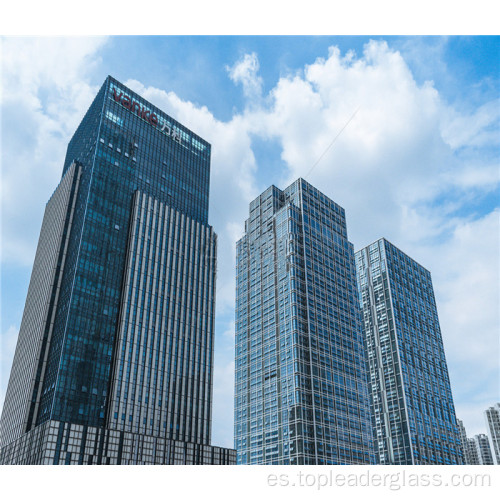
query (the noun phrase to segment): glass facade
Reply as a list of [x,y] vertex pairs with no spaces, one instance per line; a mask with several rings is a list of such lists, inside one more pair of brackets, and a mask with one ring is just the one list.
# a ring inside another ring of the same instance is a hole
[[424,268],[385,239],[381,239],[356,253],[357,274],[367,352],[367,367],[371,401],[374,450],[379,464],[462,464],[463,460],[460,437],[451,390],[430,273]]
[[238,464],[359,464],[372,462],[371,437],[368,393],[365,375],[364,349],[356,284],[353,249],[347,238],[344,210],[304,180],[299,179],[283,191],[271,186],[250,204],[250,215],[245,224],[245,235],[237,242],[236,293],[235,403],[235,444]]
[[202,224],[148,195],[137,190],[135,195],[123,289],[123,306],[120,313],[108,421],[109,428],[168,437],[172,439],[210,444],[214,298],[216,238],[211,227]]
[[[43,318],[38,321],[29,292],[1,423],[2,446],[48,421],[68,422],[89,427],[114,429],[171,439],[210,444],[214,321],[216,237],[208,223],[208,203],[210,172],[210,144],[114,79],[108,76],[69,144],[61,182],[46,210],[47,221],[41,234],[30,289],[43,311]],[[40,286],[40,279],[34,280],[35,270],[48,265],[52,271]],[[21,385],[28,388],[21,397],[16,389]]]

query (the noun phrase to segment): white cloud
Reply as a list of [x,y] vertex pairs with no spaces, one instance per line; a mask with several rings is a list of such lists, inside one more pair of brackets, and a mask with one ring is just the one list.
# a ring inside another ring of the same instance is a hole
[[248,99],[249,103],[254,104],[260,100],[262,93],[262,78],[258,76],[259,67],[260,67],[257,55],[255,52],[250,54],[245,54],[235,65],[226,68],[232,81],[237,84],[242,84],[244,94]]
[[[389,50],[386,44],[372,42],[366,47],[363,58],[356,59],[351,55],[342,58],[338,49],[332,49],[327,60],[320,59],[306,68],[304,77],[282,78],[273,91],[274,104],[268,115],[267,133],[278,136],[283,146],[283,157],[289,168],[288,182],[306,174],[358,108],[357,114],[341,134],[335,144],[314,168],[307,178],[342,205],[359,223],[349,226],[355,240],[370,240],[376,238],[376,233],[398,227],[402,216],[402,204],[426,196],[438,189],[441,165],[449,163],[450,151],[440,138],[439,121],[441,105],[437,91],[428,85],[418,87],[400,54]],[[380,223],[367,233],[363,215],[368,213]]]
[[[412,248],[413,257],[431,271],[443,338],[457,414],[465,423],[468,433],[485,432],[483,411],[495,402],[500,392],[499,376],[500,344],[498,333],[500,321],[498,306],[500,302],[499,286],[500,270],[499,256],[500,240],[500,213],[498,209],[482,217],[470,220],[456,219],[452,221],[450,235],[438,243],[423,240],[404,243]],[[430,223],[422,216],[418,222],[424,227]]]
[[31,266],[45,204],[58,183],[68,141],[98,89],[86,82],[85,77],[97,63],[96,52],[105,41],[101,37],[85,38],[7,38],[2,41],[2,183],[1,187],[3,227],[2,261]]
[[480,386],[482,380],[496,380],[498,373],[499,348],[498,327],[500,323],[498,306],[500,302],[499,289],[499,243],[500,212],[497,210],[477,220],[458,222],[454,229],[452,237],[443,243],[426,249],[426,259],[433,270],[434,284],[439,300],[442,326],[448,349],[448,353],[455,363],[477,365],[476,370],[469,372],[456,372],[462,381],[476,379],[476,385]]
[[[483,354],[484,363],[490,367],[497,367],[487,355],[488,351],[497,347],[498,339],[494,327],[499,324],[499,312],[497,308],[499,301],[499,256],[497,251],[499,247],[500,210],[496,210],[476,220],[458,222],[450,239],[438,247],[440,252],[430,249],[428,258],[433,265],[434,273],[438,282],[435,286],[442,299],[444,312],[449,321],[448,330],[457,333],[462,342],[467,342],[467,346],[455,354],[461,354],[462,359],[467,359],[470,352],[477,349]],[[488,342],[483,343],[477,342],[476,331],[487,332],[491,335]]]
[[451,148],[456,149],[466,146],[473,146],[478,147],[491,145],[498,146],[498,141],[500,133],[499,120],[500,122],[500,98],[484,104],[470,114],[464,115],[451,110],[447,119],[443,124],[442,131],[443,138]]

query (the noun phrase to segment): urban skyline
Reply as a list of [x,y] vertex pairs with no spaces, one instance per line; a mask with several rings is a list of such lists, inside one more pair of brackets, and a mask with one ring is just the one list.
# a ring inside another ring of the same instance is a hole
[[[488,425],[488,434],[480,433],[468,438],[468,436],[464,424],[460,419],[457,419],[462,449],[464,453],[464,463],[467,465],[498,465],[498,461],[495,456],[495,441],[490,436],[492,430]],[[496,410],[493,406],[487,410]],[[495,425],[495,418],[493,415],[493,425]],[[499,402],[495,407],[499,405]],[[493,430],[493,436],[495,431]]]
[[[432,271],[457,412],[473,434],[485,432],[483,410],[496,402],[498,391],[497,374],[498,286],[495,270],[498,265],[497,178],[493,156],[498,119],[494,113],[497,65],[489,38],[389,38],[370,41],[366,38],[254,38],[200,39],[167,37],[159,39],[69,39],[64,45],[52,40],[5,40],[2,109],[7,127],[3,127],[3,204],[2,383],[5,387],[27,287],[42,210],[59,177],[66,144],[106,74],[112,73],[213,143],[211,221],[219,236],[219,280],[217,304],[214,400],[215,442],[232,447],[232,418],[225,409],[232,399],[231,374],[234,291],[232,244],[237,238],[250,201],[269,185],[285,186],[301,176],[346,208],[351,238],[357,250],[382,234]],[[197,68],[193,48],[204,57],[205,84],[188,77]],[[123,67],[116,67],[118,46],[130,55]],[[358,112],[330,149],[326,148],[360,105]],[[160,52],[165,56],[165,66],[159,67],[151,57]],[[58,61],[72,61],[63,73]],[[356,50],[350,60],[346,55],[350,49]],[[226,95],[224,103],[215,96]],[[298,104],[308,102],[306,110]]]
[[490,443],[487,434],[478,434],[473,437],[473,439],[475,446],[478,459],[478,465],[494,465],[495,463],[493,459]]

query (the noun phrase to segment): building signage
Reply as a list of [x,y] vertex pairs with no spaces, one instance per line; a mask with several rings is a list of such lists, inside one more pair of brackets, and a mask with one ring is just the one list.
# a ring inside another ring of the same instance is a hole
[[175,140],[179,143],[181,143],[181,137],[180,132],[176,130],[163,119],[144,105],[141,104],[130,97],[129,95],[113,86],[112,89],[114,100],[122,106],[133,113],[137,114],[142,119],[147,122],[152,126],[156,128],[161,132]]

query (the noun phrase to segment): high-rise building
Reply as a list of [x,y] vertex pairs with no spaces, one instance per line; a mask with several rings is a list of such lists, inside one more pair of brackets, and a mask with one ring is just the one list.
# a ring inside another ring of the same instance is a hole
[[235,463],[234,450],[210,446],[216,262],[216,236],[208,222],[210,163],[210,144],[117,81],[108,76],[68,145],[61,181],[46,208],[0,424],[0,463],[94,463],[101,464],[178,463]]
[[468,464],[468,439],[463,421],[457,418],[457,424],[459,433],[460,443],[462,449],[464,464]]
[[487,428],[487,432],[490,442],[492,450],[493,459],[495,464],[500,465],[500,403],[496,403],[493,407],[488,408],[485,412],[485,416]]
[[481,465],[480,456],[481,450],[482,440],[476,436],[472,438],[468,438],[467,436],[465,427],[463,423],[460,419],[457,419],[457,423],[459,430],[460,439],[463,456],[463,463],[467,465]]
[[236,295],[235,406],[235,443],[238,464],[366,464],[373,462],[368,395],[365,374],[365,357],[356,284],[353,246],[348,240],[344,210],[315,188],[300,178],[284,190],[271,186],[251,203],[244,236],[237,243]]
[[489,440],[487,434],[478,434],[473,437],[474,442],[478,459],[478,465],[494,465],[492,453]]
[[479,449],[476,445],[476,441],[475,438],[467,438],[467,444],[465,452],[465,456],[464,461],[466,465],[480,465],[479,453]]
[[380,239],[356,253],[357,276],[367,351],[368,377],[371,401],[374,448],[378,464],[461,464],[463,460],[459,434],[430,273],[424,268],[385,239]]

